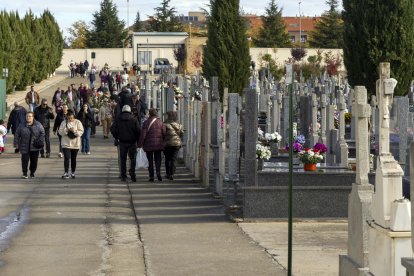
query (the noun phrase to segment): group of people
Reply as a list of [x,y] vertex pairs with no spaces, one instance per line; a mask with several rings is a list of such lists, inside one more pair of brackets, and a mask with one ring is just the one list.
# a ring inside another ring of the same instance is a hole
[[88,70],[89,66],[89,64],[88,60],[83,61],[85,62],[79,62],[79,63],[71,61],[69,65],[70,73],[71,78],[74,78],[76,76],[80,76],[84,78],[85,78],[87,70]]
[[[166,121],[162,122],[158,116],[156,109],[149,109],[149,118],[145,118],[146,110],[146,105],[141,101],[138,93],[125,86],[119,94],[111,96],[106,86],[102,84],[100,88],[92,90],[82,84],[77,89],[71,84],[66,92],[58,88],[54,94],[51,107],[46,98],[39,100],[39,94],[32,86],[26,97],[26,102],[29,107],[29,112],[17,102],[11,112],[6,128],[4,121],[0,121],[0,138],[5,138],[9,129],[14,135],[14,141],[15,153],[21,153],[22,178],[35,177],[39,155],[43,158],[50,158],[51,152],[50,138],[51,128],[53,132],[59,139],[59,157],[64,158],[64,171],[62,178],[75,178],[77,156],[80,149],[83,154],[90,154],[90,137],[94,126],[100,121],[103,127],[103,137],[108,139],[111,132],[119,149],[119,157],[120,177],[123,182],[127,180],[127,158],[130,158],[129,174],[132,181],[136,181],[135,166],[137,148],[143,148],[149,163],[149,180],[154,182],[155,176],[162,182],[161,169],[162,152],[165,157],[166,178],[172,180],[175,173],[175,165],[179,149],[182,145],[181,138],[184,128],[176,122],[176,112],[168,112]],[[4,139],[0,139],[0,154],[4,151]],[[77,99],[81,107],[77,111]],[[135,88],[139,93],[139,88]]]
[[[176,162],[179,150],[182,145],[183,126],[176,121],[176,112],[167,112],[167,120],[163,123],[159,117],[156,109],[149,109],[149,116],[141,126],[139,122],[133,114],[130,106],[126,103],[122,108],[122,112],[117,118],[111,128],[111,132],[119,148],[120,174],[121,181],[127,181],[127,156],[130,160],[129,174],[132,182],[136,182],[136,176],[135,169],[137,148],[141,148],[145,151],[148,162],[149,181],[153,182],[156,174],[158,181],[162,181],[161,169],[162,157],[164,151],[165,161],[166,179],[173,180],[176,169]],[[155,164],[155,172],[154,169],[154,162]]]

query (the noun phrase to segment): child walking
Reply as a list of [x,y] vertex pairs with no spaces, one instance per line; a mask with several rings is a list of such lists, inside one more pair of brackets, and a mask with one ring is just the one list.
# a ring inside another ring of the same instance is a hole
[[5,150],[5,144],[6,140],[7,128],[6,128],[4,120],[0,120],[0,154],[2,154]]

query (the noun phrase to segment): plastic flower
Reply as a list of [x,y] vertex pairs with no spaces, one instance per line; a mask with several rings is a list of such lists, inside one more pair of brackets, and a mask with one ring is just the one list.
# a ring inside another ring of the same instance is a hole
[[314,149],[321,153],[322,154],[327,152],[327,148],[325,144],[321,143],[317,143],[314,145]]

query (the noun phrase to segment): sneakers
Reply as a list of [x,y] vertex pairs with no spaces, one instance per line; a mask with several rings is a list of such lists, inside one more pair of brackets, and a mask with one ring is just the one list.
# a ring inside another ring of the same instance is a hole
[[89,155],[92,153],[88,152],[85,154]]
[[63,156],[62,152],[59,152],[58,155],[59,158],[62,158]]
[[74,179],[75,179],[75,173],[71,173],[71,178]]
[[31,180],[32,179],[36,177],[35,176],[32,172],[30,175]]
[[26,175],[22,175],[21,179],[28,179],[28,176]]
[[157,175],[158,181],[162,182],[160,181],[162,181],[162,177],[159,175],[158,177]]
[[137,180],[135,175],[131,175],[130,178],[131,176],[131,181],[134,182],[138,181]]
[[50,158],[50,153],[46,153],[46,158]]
[[69,176],[67,172],[65,172],[62,177],[62,179],[69,179]]

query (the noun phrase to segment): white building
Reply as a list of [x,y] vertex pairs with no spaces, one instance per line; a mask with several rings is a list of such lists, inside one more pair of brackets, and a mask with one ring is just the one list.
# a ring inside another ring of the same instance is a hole
[[154,60],[157,58],[166,58],[172,63],[174,67],[178,65],[174,57],[174,50],[184,45],[189,33],[184,32],[135,32],[132,39],[133,51],[133,62],[135,62],[140,66],[142,71],[152,70],[153,68]]

